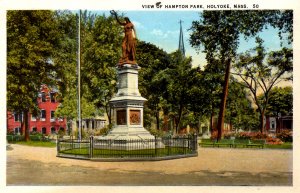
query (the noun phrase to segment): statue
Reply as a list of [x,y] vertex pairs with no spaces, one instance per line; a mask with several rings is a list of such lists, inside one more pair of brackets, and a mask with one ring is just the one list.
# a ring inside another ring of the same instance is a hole
[[120,65],[127,63],[132,64],[137,64],[135,60],[136,52],[136,35],[135,31],[134,26],[131,22],[128,17],[126,17],[124,18],[125,22],[121,22],[118,17],[117,13],[113,10],[109,12],[113,15],[114,15],[118,23],[124,27],[124,33],[125,35],[122,42],[122,57],[119,62]]

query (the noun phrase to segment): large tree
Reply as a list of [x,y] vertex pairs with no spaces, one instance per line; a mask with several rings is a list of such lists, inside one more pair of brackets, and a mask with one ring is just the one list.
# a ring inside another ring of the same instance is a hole
[[[288,86],[284,87],[275,87],[270,90],[269,97],[269,102],[266,111],[266,115],[271,116],[279,117],[280,115],[282,116],[293,115],[293,89],[291,86]],[[259,98],[263,98],[265,96],[261,95],[260,94]]]
[[248,89],[243,86],[238,80],[232,77],[231,76],[228,98],[226,109],[227,107],[227,109],[225,117],[227,123],[231,123],[230,124],[235,130],[236,131],[240,129],[245,130],[257,130],[259,123],[258,114],[252,104],[251,95],[251,94]]
[[[257,46],[254,50],[250,50],[244,54],[240,54],[236,62],[235,67],[236,73],[240,78],[245,86],[250,90],[252,98],[255,103],[260,114],[260,130],[263,134],[264,130],[264,121],[265,113],[267,109],[269,103],[270,93],[273,87],[277,84],[283,79],[288,80],[292,78],[293,62],[293,54],[292,49],[287,48],[283,48],[278,51],[273,51],[267,54],[265,49],[263,45],[263,40],[259,38],[256,38]],[[260,98],[259,95],[262,93],[263,94]]]
[[145,104],[145,108],[149,108],[150,111],[144,111],[146,112],[150,112],[153,117],[155,117],[157,130],[160,130],[160,112],[165,108],[163,96],[166,91],[167,81],[166,79],[159,76],[158,74],[162,71],[170,67],[170,58],[168,54],[164,51],[156,46],[150,43],[142,42],[144,41],[139,41],[137,45],[137,61],[142,70],[139,73],[139,88],[141,95],[148,99]]
[[57,28],[58,27],[56,17],[54,11],[46,11],[19,10],[15,11],[8,11],[7,14],[7,110],[18,113],[23,113],[24,116],[23,133],[25,132],[25,141],[29,140],[28,113],[30,112],[36,115],[38,110],[37,101],[36,101],[41,84],[53,85],[57,77],[55,77],[56,65],[53,63],[52,58],[60,37]]
[[76,23],[77,20],[76,15],[69,11],[57,11],[58,29],[61,35],[61,40],[56,48],[55,55],[53,59],[54,63],[58,65],[57,75],[60,77],[57,84],[59,92],[58,98],[61,104],[57,109],[55,113],[57,117],[66,117],[68,122],[76,118],[77,116],[77,81],[77,71],[76,73],[77,60],[76,54],[77,48],[77,28]]
[[82,66],[81,69],[82,86],[83,88],[82,95],[86,97],[89,101],[92,101],[97,109],[104,109],[107,114],[110,123],[112,122],[111,117],[111,110],[108,102],[112,97],[116,90],[116,74],[115,67],[117,64],[121,54],[122,30],[115,20],[112,16],[98,15],[94,15],[85,11],[82,15],[81,30],[81,41],[82,39],[81,50],[82,54],[81,61]]
[[170,54],[171,63],[172,67],[164,70],[157,74],[157,79],[164,79],[166,82],[166,91],[163,96],[163,97],[169,105],[169,116],[173,119],[174,125],[174,132],[178,133],[179,129],[180,129],[181,125],[182,118],[185,112],[187,112],[190,99],[189,96],[189,92],[192,87],[193,83],[193,79],[191,78],[194,74],[194,69],[192,69],[192,57],[187,58],[183,56],[179,50]]
[[[193,47],[200,50],[204,48],[203,52],[206,53],[206,57],[208,65],[211,65],[211,58],[219,59],[225,66],[225,70],[223,87],[223,91],[218,119],[218,139],[221,138],[224,125],[224,119],[226,103],[228,92],[231,64],[236,56],[239,43],[240,35],[244,35],[246,37],[252,37],[262,30],[267,24],[271,24],[274,27],[279,27],[284,32],[288,32],[292,35],[292,23],[289,21],[293,19],[293,15],[292,11],[263,11],[259,10],[243,11],[233,11],[203,11],[200,15],[200,21],[194,21],[191,28],[192,32],[190,38],[190,42]],[[289,40],[292,41],[291,36],[289,36]]]

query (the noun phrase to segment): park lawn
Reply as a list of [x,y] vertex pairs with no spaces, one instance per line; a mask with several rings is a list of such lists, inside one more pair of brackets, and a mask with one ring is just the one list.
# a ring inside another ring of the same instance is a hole
[[276,145],[266,144],[265,143],[265,148],[272,149],[293,149],[293,143],[291,142],[284,142],[286,143]]
[[56,147],[56,143],[55,142],[41,141],[26,141],[28,142],[24,141],[16,141],[14,142],[10,142],[11,144],[15,144],[24,145],[38,147]]
[[[122,155],[123,156],[137,155],[142,156],[154,156],[154,155],[158,156],[175,155],[188,153],[192,153],[189,149],[185,148],[163,148],[159,149],[157,148],[155,153],[155,149],[150,149],[130,150],[123,150],[103,149],[94,149],[93,154],[93,155],[98,156],[96,155],[101,155],[101,157],[105,157],[118,156]],[[65,154],[82,155],[89,155],[89,149],[87,148],[80,148],[82,149],[76,148],[78,149],[72,149],[61,151],[60,152]]]

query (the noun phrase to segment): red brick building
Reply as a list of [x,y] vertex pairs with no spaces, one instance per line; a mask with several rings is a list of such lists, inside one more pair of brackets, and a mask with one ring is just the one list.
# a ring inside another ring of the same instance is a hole
[[271,133],[277,133],[282,131],[283,130],[289,130],[293,131],[293,116],[283,116],[279,117],[266,117],[265,122],[266,126],[266,130]]
[[[36,117],[29,113],[28,120],[30,132],[35,131],[33,132],[38,132],[47,135],[52,134],[57,132],[60,130],[66,130],[66,118],[55,118],[54,113],[57,108],[60,104],[56,99],[57,91],[51,89],[45,85],[42,85],[37,100],[40,111],[40,115]],[[21,125],[23,118],[23,114],[18,114],[11,112],[7,112],[7,133],[24,133],[22,130]]]

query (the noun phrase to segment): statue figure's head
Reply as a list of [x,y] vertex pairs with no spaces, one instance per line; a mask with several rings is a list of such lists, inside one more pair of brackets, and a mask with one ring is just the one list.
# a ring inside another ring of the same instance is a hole
[[124,17],[125,22],[127,23],[131,23],[130,19],[128,17]]

